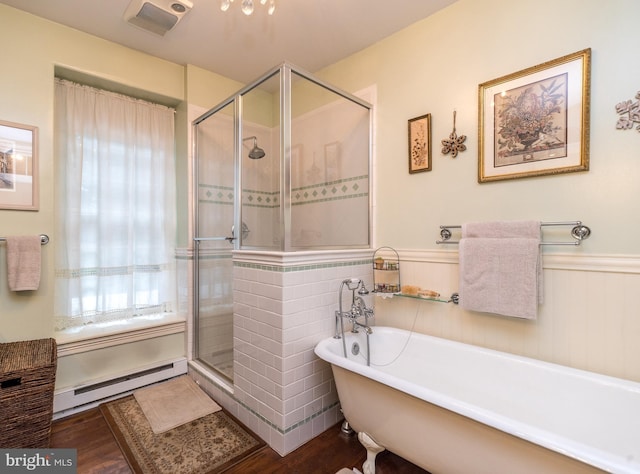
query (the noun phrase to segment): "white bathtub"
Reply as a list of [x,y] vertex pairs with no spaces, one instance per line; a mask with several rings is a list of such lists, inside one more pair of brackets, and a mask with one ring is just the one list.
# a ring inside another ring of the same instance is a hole
[[[349,358],[344,358],[342,339],[327,338],[314,348],[318,356],[331,364],[343,412],[354,431],[365,433],[379,446],[387,449],[433,473],[539,474],[593,472],[640,473],[640,383],[632,382],[394,328],[374,327],[371,337],[371,366],[367,367],[363,356],[366,352],[365,334],[348,334],[345,339]],[[370,461],[364,471],[374,472],[375,448],[369,451]],[[354,341],[360,345],[361,353],[354,357],[350,351]]]

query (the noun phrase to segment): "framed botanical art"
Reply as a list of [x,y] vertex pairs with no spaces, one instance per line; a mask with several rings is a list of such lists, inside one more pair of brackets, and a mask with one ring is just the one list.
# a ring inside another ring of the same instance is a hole
[[9,122],[0,120],[0,209],[38,210],[38,162],[37,158],[38,138],[38,127]]
[[431,170],[431,114],[428,114],[408,120],[408,139],[409,161],[409,173],[417,173]]
[[479,85],[479,148],[478,181],[484,182],[589,170],[590,49],[586,49]]

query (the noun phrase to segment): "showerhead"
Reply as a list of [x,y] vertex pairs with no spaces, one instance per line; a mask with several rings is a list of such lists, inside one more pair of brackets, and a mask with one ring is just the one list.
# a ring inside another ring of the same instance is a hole
[[265,153],[263,149],[257,146],[257,138],[254,136],[250,137],[248,137],[243,139],[243,141],[253,139],[253,148],[249,151],[248,156],[251,159],[260,159],[264,157]]
[[248,155],[250,159],[259,159],[264,158],[265,154],[264,150],[259,147],[256,144],[249,153]]

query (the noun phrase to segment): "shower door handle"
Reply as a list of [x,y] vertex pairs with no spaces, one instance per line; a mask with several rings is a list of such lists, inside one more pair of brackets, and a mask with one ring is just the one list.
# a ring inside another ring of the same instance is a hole
[[223,238],[231,244],[235,241],[236,237],[235,238],[235,233],[234,228],[236,227],[232,225],[231,230],[231,236],[230,236]]
[[235,225],[232,225],[231,228],[231,236],[227,237],[225,237],[225,241],[226,239],[231,245],[237,239],[235,236]]
[[[236,226],[232,225],[231,230],[231,236],[223,238],[226,240],[230,243],[233,244],[233,243],[236,239],[235,234],[235,227]],[[242,224],[242,238],[246,240],[250,232],[248,227],[243,221]]]
[[193,240],[197,242],[206,242],[217,241],[226,240],[233,241],[235,237],[194,237]]

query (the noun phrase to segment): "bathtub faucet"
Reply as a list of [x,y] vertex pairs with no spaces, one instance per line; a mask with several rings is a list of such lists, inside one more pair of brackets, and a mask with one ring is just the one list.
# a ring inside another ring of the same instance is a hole
[[[373,333],[368,324],[369,318],[373,317],[374,313],[372,309],[367,308],[366,304],[364,300],[361,296],[355,296],[353,302],[351,310],[348,317],[352,324],[351,333],[358,333],[358,327],[364,329],[369,334]],[[364,325],[357,321],[357,318],[363,316],[365,319]]]
[[362,328],[369,335],[373,333],[372,328],[365,324],[363,324],[354,319],[352,321],[352,332],[356,333],[358,332],[358,328]]
[[[335,313],[336,330],[334,338],[341,338],[344,333],[343,318],[346,318],[353,323],[360,317],[365,317],[365,326],[368,326],[368,319],[374,316],[374,311],[368,308],[362,296],[367,295],[369,292],[361,279],[351,278],[342,281],[339,291],[339,308]],[[343,311],[343,292],[345,287],[352,293],[351,298],[351,308],[347,311]],[[352,332],[357,332],[358,325],[352,324]]]
[[[374,317],[374,311],[368,308],[362,297],[369,293],[361,279],[351,278],[342,281],[339,291],[339,309],[335,311],[335,333],[334,338],[338,339],[343,338],[343,346],[344,356],[347,357],[346,345],[344,338],[344,320],[345,318],[352,323],[351,332],[358,332],[359,327],[364,329],[367,335],[373,333],[368,323],[369,318]],[[351,306],[348,311],[344,311],[342,303],[343,299],[343,292],[345,287],[352,293],[351,298]],[[364,317],[364,324],[357,321],[358,317]]]

